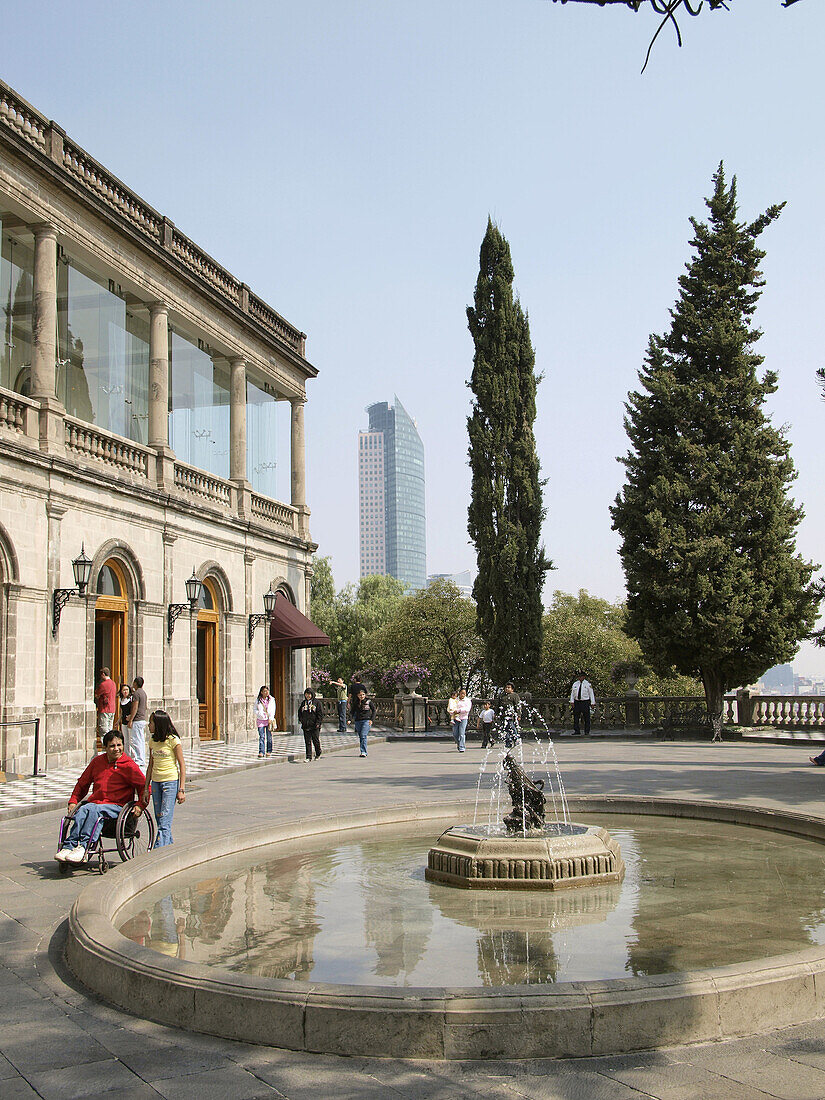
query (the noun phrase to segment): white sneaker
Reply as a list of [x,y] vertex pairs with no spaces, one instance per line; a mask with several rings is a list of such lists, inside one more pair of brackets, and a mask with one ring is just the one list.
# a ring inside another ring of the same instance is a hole
[[66,860],[67,856],[71,849],[63,848],[58,850],[54,857],[56,861],[60,862],[64,862]]
[[360,757],[364,758],[367,757],[367,753],[365,752],[360,752]]
[[65,856],[64,857],[66,862],[79,863],[85,859],[87,854],[86,849],[79,845],[72,849],[64,849]]

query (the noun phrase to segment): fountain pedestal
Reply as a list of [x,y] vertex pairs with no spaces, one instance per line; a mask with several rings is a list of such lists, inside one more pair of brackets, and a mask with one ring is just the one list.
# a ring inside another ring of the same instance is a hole
[[517,836],[490,835],[479,826],[454,826],[444,832],[429,853],[426,880],[465,888],[500,889],[557,890],[603,883],[621,882],[625,869],[618,844],[604,828],[575,823],[548,822],[541,828]]

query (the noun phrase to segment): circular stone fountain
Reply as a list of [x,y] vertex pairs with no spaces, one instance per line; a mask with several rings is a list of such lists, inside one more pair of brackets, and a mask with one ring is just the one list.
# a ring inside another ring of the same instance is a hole
[[[359,832],[390,840],[412,827],[433,836],[451,822],[478,818],[478,800],[393,807],[270,825],[140,857],[84,889],[70,913],[66,958],[75,975],[104,998],[139,1016],[212,1035],[309,1052],[401,1058],[517,1058],[594,1056],[744,1035],[825,1017],[825,945],[789,952],[730,965],[603,980],[552,980],[553,967],[534,984],[523,984],[524,968],[512,965],[513,920],[543,942],[532,944],[551,960],[554,930],[583,923],[600,928],[616,905],[625,863],[607,831],[571,822],[557,765],[548,790],[540,780],[517,786],[513,812],[502,818],[498,808],[504,775],[513,795],[513,772],[501,747],[487,823],[448,828],[431,854],[427,874],[435,908],[452,911],[461,923],[481,919],[492,930],[488,911],[497,894],[445,889],[437,875],[453,876],[461,886],[507,886],[496,907],[503,934],[489,946],[483,969],[504,979],[492,985],[418,987],[283,979],[238,971],[159,953],[117,931],[125,913],[171,890],[175,875],[201,868],[211,877],[221,857],[249,861],[312,854],[322,861],[332,845],[349,844]],[[825,844],[825,820],[746,806],[646,798],[575,798],[576,816],[654,815],[753,826]],[[514,723],[505,722],[501,745],[524,756]],[[545,824],[536,810],[544,804],[545,789],[552,799],[556,821]],[[582,882],[588,873],[591,889],[561,890],[556,900],[547,890]],[[745,909],[726,907],[724,921],[746,920]],[[238,928],[237,942],[246,945],[244,926]],[[340,928],[340,912],[334,911],[331,920]],[[564,845],[583,845],[574,855]],[[811,902],[819,910],[821,889]],[[499,842],[511,845],[497,855]]]

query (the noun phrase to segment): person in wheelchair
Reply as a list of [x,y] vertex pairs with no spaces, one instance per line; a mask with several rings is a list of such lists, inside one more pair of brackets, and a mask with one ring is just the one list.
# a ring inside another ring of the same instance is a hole
[[[132,758],[124,753],[124,742],[121,733],[113,730],[106,733],[103,738],[104,753],[95,756],[79,778],[68,803],[67,816],[73,819],[61,848],[55,855],[57,862],[80,863],[86,856],[88,846],[100,818],[117,818],[124,806],[134,801],[133,812],[137,818],[144,809],[143,794],[146,781],[144,774]],[[91,786],[92,792],[88,800],[79,805]]]

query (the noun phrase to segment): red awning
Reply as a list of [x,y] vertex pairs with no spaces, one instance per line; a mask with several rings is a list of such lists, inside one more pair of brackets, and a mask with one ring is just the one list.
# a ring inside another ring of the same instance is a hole
[[283,594],[279,593],[276,602],[273,617],[270,626],[270,645],[277,648],[304,648],[330,645],[330,638],[325,634],[293,605]]

